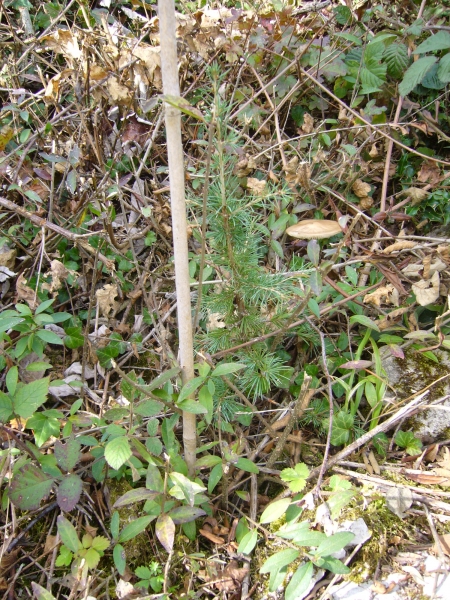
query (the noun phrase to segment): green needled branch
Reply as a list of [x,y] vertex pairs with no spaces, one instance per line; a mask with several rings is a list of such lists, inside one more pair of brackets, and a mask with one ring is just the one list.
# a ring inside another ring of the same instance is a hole
[[[194,377],[194,368],[193,339],[188,257],[187,226],[185,198],[185,189],[184,162],[181,133],[181,114],[179,108],[165,103],[165,116],[170,188],[175,270],[175,279],[177,298],[177,315],[179,335],[179,361],[182,372],[183,385]],[[158,5],[160,28],[163,90],[165,95],[180,98],[177,53],[175,8],[173,0],[159,0]],[[185,458],[190,476],[195,475],[196,445],[196,419],[194,414],[183,412],[183,438]]]

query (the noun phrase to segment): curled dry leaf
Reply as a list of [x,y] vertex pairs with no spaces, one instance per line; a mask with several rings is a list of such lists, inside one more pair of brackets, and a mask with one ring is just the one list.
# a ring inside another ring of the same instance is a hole
[[373,304],[376,306],[381,306],[381,304],[389,304],[395,306],[399,306],[399,292],[392,284],[388,284],[379,288],[373,292],[364,296],[363,302],[366,304]]
[[123,85],[118,81],[117,77],[113,76],[106,82],[106,88],[110,95],[113,101],[120,103],[125,103],[130,101],[132,97],[132,93],[127,87]]
[[35,291],[26,285],[27,281],[22,273],[20,274],[16,282],[16,288],[18,300],[25,301],[28,305],[31,310],[35,310],[39,304]]
[[361,179],[357,179],[352,185],[352,189],[355,194],[358,198],[364,198],[368,196],[368,195],[371,190],[371,186],[367,183],[363,182]]
[[418,304],[422,306],[426,306],[431,304],[436,301],[439,297],[440,291],[440,282],[439,273],[437,270],[429,280],[422,280],[417,283],[412,285],[412,289],[416,297]]
[[308,134],[313,132],[314,130],[314,121],[313,117],[309,114],[305,112],[303,120],[303,123],[301,127],[302,131]]
[[397,251],[405,249],[410,249],[414,248],[417,244],[416,242],[404,240],[405,241],[399,241],[386,247],[383,251],[384,254],[390,254]]
[[441,177],[440,170],[437,164],[433,162],[429,161],[428,162],[424,162],[417,176],[419,182],[424,183],[428,182],[433,186],[439,183]]
[[14,269],[15,262],[17,255],[17,251],[14,249],[10,249],[5,244],[0,250],[0,266],[9,269]]
[[42,283],[42,288],[47,290],[51,293],[55,292],[61,288],[64,282],[70,274],[76,274],[76,271],[70,270],[65,267],[65,265],[58,260],[54,259],[50,264],[51,268],[46,274],[52,277],[52,281],[50,284],[46,283]]
[[247,188],[251,191],[256,195],[262,196],[265,194],[267,185],[267,181],[249,177],[247,180]]
[[402,191],[401,194],[403,196],[409,196],[411,199],[411,204],[414,206],[418,204],[426,198],[430,193],[420,188],[415,187],[411,187]]
[[373,199],[371,197],[367,196],[360,199],[360,206],[362,210],[366,210],[372,207],[373,203]]
[[206,529],[203,528],[198,531],[205,537],[215,544],[216,544],[220,545],[225,543],[225,539],[214,534]]

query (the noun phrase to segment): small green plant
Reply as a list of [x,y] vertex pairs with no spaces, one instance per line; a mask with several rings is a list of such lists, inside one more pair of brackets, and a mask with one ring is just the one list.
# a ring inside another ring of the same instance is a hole
[[420,454],[422,447],[422,443],[420,439],[416,438],[412,432],[408,432],[398,431],[395,436],[394,440],[397,445],[401,448],[405,449],[406,453],[412,456]]
[[135,575],[141,579],[135,584],[135,588],[143,588],[148,591],[149,586],[155,593],[159,593],[163,590],[164,577],[161,566],[157,561],[153,561],[147,566],[141,566],[135,569]]
[[93,536],[89,533],[84,534],[80,541],[76,529],[66,517],[60,515],[57,519],[57,529],[62,542],[59,554],[56,560],[56,566],[71,566],[71,573],[81,585],[85,585],[89,570],[96,568],[105,550],[109,547],[110,543],[108,539],[102,536]]

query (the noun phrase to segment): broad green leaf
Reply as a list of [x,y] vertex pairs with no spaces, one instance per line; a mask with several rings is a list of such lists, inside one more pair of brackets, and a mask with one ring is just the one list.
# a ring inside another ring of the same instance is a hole
[[223,467],[222,463],[218,463],[212,470],[208,480],[208,493],[210,493],[211,494],[221,479],[223,475]]
[[147,468],[146,479],[146,488],[155,492],[162,493],[164,490],[164,482],[160,471],[157,466],[153,465],[154,464],[149,464]]
[[119,542],[123,543],[128,541],[132,539],[144,531],[149,524],[154,520],[154,515],[139,517],[127,525],[122,531],[119,536]]
[[246,458],[240,457],[235,463],[236,467],[244,471],[252,473],[259,474],[259,468],[250,460]]
[[422,81],[426,74],[436,62],[437,58],[433,56],[425,56],[414,62],[406,71],[402,81],[399,86],[399,92],[401,96],[405,97]]
[[245,368],[245,365],[241,363],[222,363],[215,368],[211,374],[212,377],[225,376],[232,373],[236,372]]
[[125,506],[137,502],[151,500],[155,498],[161,494],[159,492],[150,490],[145,488],[137,488],[130,490],[118,498],[114,504],[112,508],[117,508]]
[[6,375],[6,386],[11,397],[15,394],[17,386],[18,380],[18,367],[16,366],[12,366],[8,371]]
[[440,59],[437,74],[441,82],[446,84],[450,82],[450,53],[448,53]]
[[364,315],[352,315],[349,320],[351,324],[357,323],[362,325],[370,329],[377,331],[379,331],[379,328],[377,324],[368,317]]
[[9,488],[9,497],[14,504],[22,510],[34,510],[39,508],[41,501],[48,496],[53,486],[54,480],[46,475],[39,469],[31,464],[25,464],[14,476]]
[[196,377],[187,382],[182,388],[178,397],[177,404],[181,403],[184,400],[188,398],[204,383],[205,379],[204,377]]
[[32,382],[25,385],[18,385],[13,401],[14,411],[17,415],[25,419],[27,419],[32,416],[35,411],[47,400],[48,389],[49,385],[49,376]]
[[207,386],[205,385],[200,388],[198,396],[199,403],[205,408],[207,412],[205,414],[205,420],[208,425],[211,423],[214,409],[213,398]]
[[250,555],[256,545],[258,537],[256,528],[245,534],[240,543],[236,552],[240,553]]
[[111,368],[112,364],[111,359],[117,358],[119,354],[119,348],[114,344],[109,344],[108,346],[96,350],[96,353],[99,360],[100,365],[105,368]]
[[62,422],[62,418],[60,417],[47,416],[45,413],[50,411],[45,411],[41,412],[36,412],[26,423],[26,428],[33,430],[36,446],[41,447],[51,436],[58,437],[59,435]]
[[93,540],[91,546],[93,548],[99,552],[104,552],[109,546],[110,545],[109,541],[106,537],[102,536],[95,536]]
[[117,544],[113,550],[113,554],[114,564],[119,574],[123,576],[125,572],[126,566],[126,557],[125,550],[121,544]]
[[74,509],[80,498],[83,486],[83,482],[79,476],[75,474],[70,474],[65,477],[59,485],[57,493],[57,502],[60,509],[66,512],[70,512]]
[[269,573],[276,568],[278,570],[288,565],[292,562],[297,559],[300,553],[298,550],[292,549],[287,549],[278,552],[267,559],[259,571],[263,574],[265,573]]
[[333,554],[341,550],[346,547],[348,543],[352,541],[355,536],[352,532],[339,532],[324,540],[317,548],[315,555],[318,556],[328,556]]
[[42,313],[46,311],[55,301],[54,297],[53,299],[47,300],[43,302],[37,307],[35,311],[35,315],[41,314]]
[[57,462],[60,468],[67,472],[71,471],[76,465],[80,457],[81,444],[76,438],[70,438],[65,444],[58,440],[55,443],[54,453]]
[[114,540],[117,540],[119,536],[119,528],[120,518],[118,510],[113,512],[110,523],[110,528],[111,534]]
[[0,333],[5,332],[24,321],[24,319],[20,317],[0,317]]
[[196,519],[206,515],[205,511],[197,507],[186,506],[180,506],[173,509],[168,513],[172,520],[177,525],[190,522]]
[[220,463],[222,463],[222,461],[221,457],[213,455],[205,455],[196,461],[195,466],[199,469],[203,467],[207,467],[210,468],[215,466]]
[[304,594],[308,589],[310,585],[313,574],[313,564],[309,561],[301,566],[300,566],[294,574],[285,591],[285,600],[296,600],[303,597]]
[[33,372],[45,371],[45,370],[53,368],[51,367],[53,366],[49,363],[41,361],[31,363],[26,367],[26,371]]
[[392,43],[384,50],[384,59],[386,63],[389,76],[399,79],[403,76],[409,64],[410,60],[408,54],[408,50],[405,44],[401,43]]
[[88,548],[85,552],[83,557],[86,562],[86,566],[90,569],[96,568],[101,558],[99,553],[93,548]]
[[37,583],[33,581],[32,580],[31,584],[34,596],[35,596],[36,600],[56,600],[56,598],[48,591]]
[[266,507],[262,514],[260,518],[260,524],[271,523],[280,518],[286,511],[290,504],[290,498],[286,498],[271,503]]
[[165,549],[168,553],[172,552],[173,548],[175,532],[175,525],[171,517],[166,514],[161,514],[158,518],[155,525],[155,532],[157,537]]
[[449,49],[450,47],[450,33],[446,31],[438,31],[437,33],[430,36],[423,42],[414,50],[414,54],[420,54],[442,50]]
[[84,336],[80,327],[67,327],[65,330],[66,337],[63,340],[66,347],[70,349],[75,349],[80,347],[84,345],[84,340],[85,340]]
[[47,343],[50,343],[56,345],[64,345],[63,341],[57,334],[50,330],[43,329],[38,331],[37,330],[36,336],[38,337]]
[[208,410],[204,405],[198,402],[188,398],[180,402],[177,400],[177,406],[185,412],[192,414],[207,414]]
[[109,465],[114,469],[119,469],[133,455],[127,437],[123,436],[120,436],[113,439],[106,444],[104,457]]
[[340,411],[333,417],[333,428],[331,437],[331,441],[332,445],[337,446],[344,444],[349,440],[350,434],[354,427],[354,418],[351,414],[344,411]]
[[204,486],[192,481],[187,477],[181,473],[172,472],[174,473],[170,473],[170,477],[174,484],[179,487],[190,506],[194,506],[195,495],[201,493],[207,489]]
[[336,574],[346,574],[350,573],[350,569],[339,560],[330,556],[324,557],[326,558],[321,558],[320,563],[320,567],[328,570]]
[[151,391],[155,389],[163,386],[169,381],[179,374],[181,370],[178,366],[168,370],[162,373],[148,384],[144,386],[147,391]]
[[76,529],[68,519],[62,515],[57,516],[57,527],[62,543],[74,553],[75,553],[82,548],[82,545],[78,538],[78,535]]
[[160,414],[163,408],[163,404],[157,401],[158,400],[148,399],[149,400],[144,400],[138,404],[134,406],[134,412],[142,417],[147,418]]
[[13,412],[13,405],[11,400],[9,396],[4,393],[5,392],[0,391],[0,422],[4,423],[8,422]]

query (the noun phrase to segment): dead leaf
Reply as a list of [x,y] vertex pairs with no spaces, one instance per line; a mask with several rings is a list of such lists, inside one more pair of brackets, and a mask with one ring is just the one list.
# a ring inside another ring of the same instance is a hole
[[5,244],[0,251],[0,266],[11,270],[14,268],[15,262],[17,255],[17,251],[14,249],[10,249]]
[[68,276],[76,274],[76,271],[70,270],[65,267],[60,261],[55,259],[51,261],[50,266],[50,270],[46,274],[47,276],[51,276],[52,280],[51,284],[45,283],[42,284],[42,288],[47,290],[51,293],[58,291],[63,285]]
[[314,130],[314,119],[310,114],[306,113],[304,113],[303,119],[303,123],[301,127],[302,131],[306,133],[307,134],[312,133]]
[[249,177],[248,179],[247,177],[247,188],[251,191],[256,195],[261,196],[265,195],[267,185],[267,181]]
[[69,30],[59,29],[54,34],[46,36],[42,39],[48,49],[50,49],[57,53],[64,54],[66,57],[78,60],[82,57],[82,51],[79,46],[77,37]]
[[399,241],[386,247],[383,251],[384,254],[390,254],[397,251],[405,249],[411,249],[418,245],[417,244],[416,242],[404,240],[405,241]]
[[131,91],[125,86],[120,83],[116,76],[112,76],[106,83],[106,87],[113,101],[120,103],[125,103],[131,101],[133,95]]
[[412,289],[416,297],[416,299],[419,305],[424,306],[430,305],[438,299],[440,294],[440,280],[439,273],[437,270],[429,280],[422,280],[417,283],[412,285]]
[[386,495],[386,504],[390,510],[400,518],[404,518],[406,509],[407,510],[412,506],[412,492],[408,488],[396,486],[389,489]]
[[381,304],[390,304],[395,306],[399,306],[399,295],[398,291],[392,284],[388,284],[379,288],[373,292],[364,296],[363,301],[366,305],[370,303],[376,306],[381,306]]
[[402,191],[400,195],[403,196],[410,196],[412,203],[411,201],[412,206],[419,204],[429,195],[429,192],[417,187],[411,187]]
[[16,284],[16,288],[18,299],[26,302],[31,310],[35,310],[39,304],[35,291],[26,285],[27,281],[22,272],[17,279]]
[[224,538],[217,536],[211,532],[206,529],[203,528],[199,530],[201,534],[215,544],[216,544],[220,545],[225,543],[225,542]]
[[374,202],[372,198],[368,196],[366,196],[360,199],[360,206],[362,210],[367,210],[372,207],[373,203]]
[[99,307],[100,313],[105,317],[109,316],[110,312],[113,311],[113,317],[121,304],[114,299],[118,294],[118,288],[116,284],[106,284],[104,287],[96,291],[96,296]]
[[357,179],[352,185],[352,189],[355,194],[358,198],[364,198],[368,196],[372,188],[371,187],[368,183],[363,182],[361,179]]
[[[448,472],[447,476],[440,476],[432,474],[424,473],[416,473],[418,474],[410,473],[406,473],[406,477],[411,480],[424,485],[446,485],[450,484],[450,472]],[[436,473],[440,469],[434,469],[433,472]]]
[[[438,535],[439,542],[442,549],[444,553],[448,556],[450,556],[450,534],[446,534]],[[437,549],[436,552],[437,554]]]
[[249,570],[245,568],[239,568],[236,560],[232,560],[228,566],[223,570],[218,570],[217,576],[219,580],[214,582],[215,587],[220,591],[229,592],[240,588],[243,581]]
[[219,313],[211,313],[208,315],[207,324],[207,330],[208,332],[213,331],[217,329],[221,329],[226,327],[226,325],[222,320],[224,316]]
[[424,162],[417,176],[418,181],[422,183],[428,182],[433,186],[439,183],[440,179],[440,170],[436,163],[429,161]]

